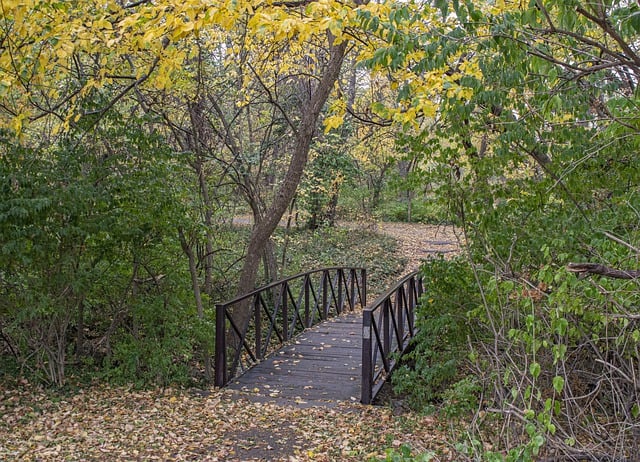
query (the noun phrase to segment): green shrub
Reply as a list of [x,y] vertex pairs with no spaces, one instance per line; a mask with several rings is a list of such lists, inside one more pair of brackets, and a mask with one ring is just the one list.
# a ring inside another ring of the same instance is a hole
[[[422,268],[425,290],[418,309],[416,325],[419,330],[412,343],[412,348],[405,358],[406,363],[395,372],[393,381],[396,392],[407,393],[413,406],[423,408],[442,402],[446,395],[453,397],[447,389],[462,377],[466,357],[468,356],[470,335],[480,335],[472,330],[469,321],[469,313],[476,308],[481,301],[474,276],[467,262],[460,258],[448,261],[440,258],[427,261]],[[473,399],[467,397],[458,404],[468,409]],[[452,399],[447,405],[450,413],[456,413],[455,404]]]
[[386,456],[384,460],[386,462],[428,462],[434,460],[435,456],[435,453],[431,451],[417,455],[413,455],[411,449],[408,445],[401,445],[398,449],[392,448],[386,449]]

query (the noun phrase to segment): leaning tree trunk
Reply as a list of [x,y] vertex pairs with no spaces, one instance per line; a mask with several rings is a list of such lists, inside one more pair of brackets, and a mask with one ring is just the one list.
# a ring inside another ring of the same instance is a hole
[[[329,60],[317,86],[301,110],[301,117],[298,127],[294,149],[283,181],[277,192],[273,201],[260,221],[256,221],[252,230],[238,286],[237,294],[242,295],[253,290],[257,277],[258,270],[266,245],[292,200],[299,184],[307,162],[309,150],[321,111],[328,98],[339,75],[347,44],[343,42],[337,45],[331,44]],[[248,303],[236,307],[231,315],[238,326],[246,326],[249,320],[251,307]]]
[[589,274],[598,275],[611,278],[620,279],[625,279],[629,280],[634,279],[640,279],[640,270],[621,270],[607,267],[603,265],[595,263],[569,263],[566,269],[570,272],[576,273],[580,275],[587,275]]

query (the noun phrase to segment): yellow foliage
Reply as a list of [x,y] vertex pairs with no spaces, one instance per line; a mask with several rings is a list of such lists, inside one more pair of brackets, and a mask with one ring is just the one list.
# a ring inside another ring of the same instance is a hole
[[[42,116],[42,107],[59,107],[59,120],[66,120],[60,130],[73,121],[67,115],[76,116],[78,99],[105,88],[116,93],[136,80],[138,88],[147,88],[153,91],[187,91],[193,87],[193,66],[199,47],[219,47],[226,65],[235,67],[246,60],[252,64],[252,72],[243,72],[239,98],[234,103],[236,107],[246,106],[252,101],[255,82],[271,90],[290,76],[318,75],[320,59],[329,42],[353,41],[357,62],[369,58],[391,37],[362,32],[358,11],[366,12],[384,21],[392,12],[393,0],[382,0],[359,5],[351,1],[315,0],[304,6],[290,8],[272,0],[182,0],[156,0],[142,3],[134,8],[124,8],[122,2],[114,0],[61,2],[57,0],[3,0],[1,4],[0,39],[4,45],[0,52],[0,95],[5,102],[5,113],[0,113],[0,127],[19,128]],[[423,51],[417,48],[406,55],[404,63],[393,72],[380,68],[379,75],[393,91],[405,86],[410,89],[406,100],[368,108],[371,113],[404,126],[417,126],[420,118],[433,118],[443,97],[469,99],[472,89],[459,87],[459,76],[468,75],[481,78],[481,70],[473,60],[460,58],[454,75],[447,75],[444,68],[425,73],[413,71],[414,64],[420,61]],[[428,5],[412,5],[423,14],[421,20],[396,24],[403,33],[418,34],[443,23]],[[324,121],[325,133],[340,126],[346,113],[344,102],[338,97]],[[75,94],[67,90],[70,80],[85,87]],[[497,1],[495,9],[512,8],[514,1]],[[88,75],[75,75],[79,67]]]
[[336,114],[328,117],[324,120],[325,132],[326,133],[327,133],[333,129],[337,128],[341,126],[344,120],[344,115],[340,114]]

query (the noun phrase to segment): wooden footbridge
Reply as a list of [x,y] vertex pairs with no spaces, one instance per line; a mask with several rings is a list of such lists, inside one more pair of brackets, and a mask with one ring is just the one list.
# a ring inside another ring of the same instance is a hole
[[416,272],[406,275],[372,304],[367,305],[366,271],[361,268],[325,268],[296,275],[271,284],[216,307],[215,384],[279,399],[291,400],[300,403],[312,402],[357,401],[370,405],[396,364],[396,360],[405,349],[415,332],[415,309],[423,290],[422,277]]

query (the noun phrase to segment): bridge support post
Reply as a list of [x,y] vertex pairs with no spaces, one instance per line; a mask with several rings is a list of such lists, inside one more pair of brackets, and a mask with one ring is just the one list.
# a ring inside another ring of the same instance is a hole
[[387,299],[384,304],[382,311],[382,324],[383,352],[387,358],[391,350],[391,337],[392,333],[390,327],[390,318],[392,314],[393,305],[390,299]]
[[372,331],[372,312],[367,310],[363,311],[362,351],[362,368],[361,391],[361,404],[371,404],[373,389],[373,375],[372,352],[372,341],[371,337]]
[[364,309],[367,305],[367,282],[366,269],[362,268],[364,269],[361,269],[361,300],[362,309]]
[[226,374],[227,370],[226,363],[226,324],[225,313],[226,309],[225,305],[217,304],[216,307],[216,320],[215,343],[215,353],[214,366],[215,370],[214,385],[218,387],[223,387],[226,383]]

